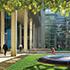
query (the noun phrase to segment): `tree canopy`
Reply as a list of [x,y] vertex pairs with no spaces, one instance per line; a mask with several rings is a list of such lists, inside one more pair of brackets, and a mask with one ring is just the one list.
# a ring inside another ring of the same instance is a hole
[[56,12],[60,12],[62,16],[63,15],[69,16],[67,15],[69,15],[70,7],[70,0],[0,0],[0,10],[4,9],[6,11],[10,13],[15,10],[24,9],[25,9],[25,8],[29,10],[35,14],[41,10],[41,9],[45,9],[44,10],[48,8],[52,10],[50,11]]

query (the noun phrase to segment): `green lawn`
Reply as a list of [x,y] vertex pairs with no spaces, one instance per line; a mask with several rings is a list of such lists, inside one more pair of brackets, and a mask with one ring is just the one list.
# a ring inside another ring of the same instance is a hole
[[46,64],[39,63],[37,60],[39,58],[46,55],[47,54],[33,54],[35,55],[30,55],[26,57],[21,60],[20,60],[5,70],[66,70],[66,67],[55,67],[54,65]]

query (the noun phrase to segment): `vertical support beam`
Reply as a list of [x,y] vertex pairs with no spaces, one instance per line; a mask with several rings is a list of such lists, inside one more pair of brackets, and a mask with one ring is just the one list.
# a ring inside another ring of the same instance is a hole
[[38,26],[38,48],[42,47],[41,46],[41,26]]
[[42,15],[40,16],[42,16],[41,19],[41,44],[44,49],[45,47],[45,21],[44,23],[45,19],[44,21],[45,17],[44,14],[42,14],[43,13],[45,12],[42,10],[41,13]]
[[36,24],[35,29],[35,41],[36,45],[35,45],[37,49],[38,47],[38,28]]
[[25,8],[24,13],[24,51],[26,52],[28,49],[28,12]]
[[11,20],[11,56],[16,56],[17,48],[17,11],[16,11],[12,13]]
[[5,36],[4,38],[5,34],[4,36],[5,28],[5,18],[4,14],[5,16],[4,11],[1,11],[1,50],[3,47],[4,42],[5,44]]
[[33,48],[36,48],[36,42],[35,31],[35,24],[33,24]]
[[29,37],[30,35],[30,42],[29,40],[30,44],[30,49],[32,49],[32,18],[30,18],[30,30],[29,35],[30,33]]

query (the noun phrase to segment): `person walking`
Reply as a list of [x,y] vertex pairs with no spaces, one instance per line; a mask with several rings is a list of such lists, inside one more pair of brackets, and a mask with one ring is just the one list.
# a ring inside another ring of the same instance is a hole
[[19,47],[20,53],[22,50],[22,44],[20,44]]
[[3,45],[4,53],[5,57],[8,50],[8,47],[6,43]]

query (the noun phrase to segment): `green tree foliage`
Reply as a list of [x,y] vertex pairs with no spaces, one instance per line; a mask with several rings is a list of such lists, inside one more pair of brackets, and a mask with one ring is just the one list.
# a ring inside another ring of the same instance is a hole
[[58,12],[57,11],[61,13],[61,15],[69,16],[70,6],[70,0],[44,0],[44,7],[46,10],[46,7],[50,9],[54,12]]
[[11,11],[17,10],[22,8],[23,10],[25,8],[31,11],[35,14],[41,10],[41,9],[45,9],[48,8],[52,10],[54,12],[60,11],[59,12],[62,14],[60,15],[64,15],[68,16],[69,15],[70,7],[70,0],[0,0],[0,10],[4,9],[4,10],[8,12],[13,12]]

